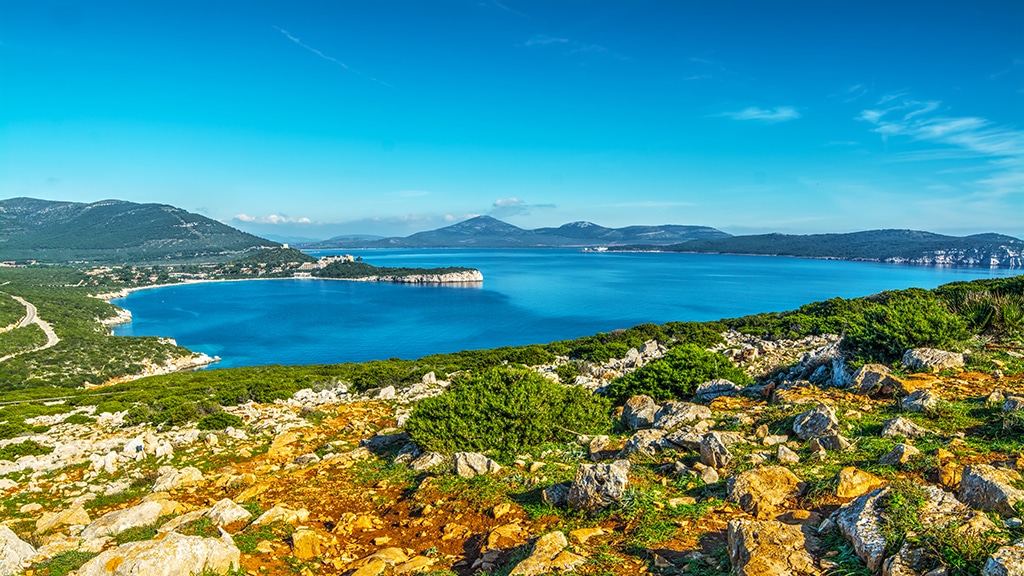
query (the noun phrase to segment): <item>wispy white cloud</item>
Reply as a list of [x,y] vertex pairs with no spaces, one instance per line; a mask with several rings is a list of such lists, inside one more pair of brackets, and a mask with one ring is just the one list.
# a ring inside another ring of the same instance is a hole
[[566,38],[554,37],[546,35],[535,35],[526,41],[523,45],[527,47],[544,46],[554,44],[567,44],[571,41]]
[[529,204],[523,200],[517,197],[509,197],[495,200],[487,214],[498,217],[504,217],[528,215],[535,209],[549,209],[557,207],[553,204]]
[[789,106],[783,106],[771,108],[763,108],[755,106],[751,106],[739,111],[727,112],[719,115],[737,120],[750,121],[759,121],[769,123],[775,123],[793,120],[800,118],[802,114],[793,107]]
[[883,98],[876,106],[887,105],[883,107],[863,110],[857,118],[872,125],[872,131],[881,135],[884,140],[895,137],[903,137],[946,147],[939,150],[929,150],[907,153],[903,159],[929,160],[955,158],[983,159],[990,170],[988,176],[974,182],[978,193],[993,197],[1024,193],[1024,131],[1014,128],[997,124],[978,116],[955,117],[936,114],[942,107],[941,102],[913,100],[902,94]]
[[529,48],[558,47],[566,48],[565,54],[582,54],[586,53],[603,54],[621,60],[629,60],[629,58],[613,51],[602,45],[582,42],[563,37],[540,34],[531,37],[520,46]]
[[243,213],[235,215],[235,220],[242,222],[256,224],[271,224],[275,225],[288,224],[311,224],[314,222],[309,218],[305,217],[293,218],[281,215],[273,214],[263,217],[257,216],[253,216]]
[[335,64],[352,73],[372,81],[389,87],[394,88],[392,85],[375,77],[367,75],[352,68],[342,61],[334,57],[328,55],[315,48],[304,43],[298,38],[287,31],[277,26],[272,26],[287,38],[296,44],[322,58]]

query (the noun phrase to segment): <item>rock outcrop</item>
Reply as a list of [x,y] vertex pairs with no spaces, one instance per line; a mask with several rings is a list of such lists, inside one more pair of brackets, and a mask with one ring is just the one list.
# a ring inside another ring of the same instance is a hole
[[79,569],[78,576],[178,576],[200,574],[206,569],[220,575],[239,567],[240,551],[226,533],[220,539],[181,535],[173,532],[161,539],[127,543],[98,555]]

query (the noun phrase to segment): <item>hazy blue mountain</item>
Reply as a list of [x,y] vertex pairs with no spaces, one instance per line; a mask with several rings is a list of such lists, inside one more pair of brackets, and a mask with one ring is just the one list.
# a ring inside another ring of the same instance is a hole
[[116,200],[106,200],[89,204],[51,201],[28,198],[0,199],[0,254],[4,260],[34,260],[59,263],[80,262],[113,264],[128,263],[164,263],[232,260],[279,244],[241,231],[211,219],[172,206],[159,204],[140,204]]
[[473,247],[488,248],[549,247],[586,247],[641,243],[663,245],[700,239],[729,237],[725,233],[710,227],[669,225],[659,226],[633,226],[622,228],[608,228],[587,222],[573,222],[554,228],[524,229],[488,216],[479,216],[439,229],[421,232],[405,237],[398,237],[375,240],[344,238],[334,238],[324,242],[301,244],[302,248],[312,249],[323,248],[380,248],[384,247],[405,248]]

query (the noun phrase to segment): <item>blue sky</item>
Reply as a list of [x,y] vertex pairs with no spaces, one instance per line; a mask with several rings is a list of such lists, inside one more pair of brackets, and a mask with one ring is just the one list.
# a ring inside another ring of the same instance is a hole
[[1024,237],[1024,1],[629,1],[409,0],[245,2],[0,0],[0,197],[24,196],[86,202],[109,198],[173,204],[261,234],[320,238],[347,233],[403,235],[486,213],[528,229],[585,219],[607,226],[668,223],[710,225],[733,233],[850,231],[877,228],[911,228],[958,234],[995,231]]

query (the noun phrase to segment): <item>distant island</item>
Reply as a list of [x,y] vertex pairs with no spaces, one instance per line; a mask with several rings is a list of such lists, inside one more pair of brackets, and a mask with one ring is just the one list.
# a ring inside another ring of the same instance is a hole
[[912,230],[873,230],[853,233],[798,235],[773,234],[738,236],[717,239],[699,240],[665,246],[643,244],[607,247],[606,251],[646,251],[784,256],[812,258],[868,261],[925,265],[998,267],[1003,268],[1024,268],[1024,241],[1014,237],[992,233],[959,237]]

